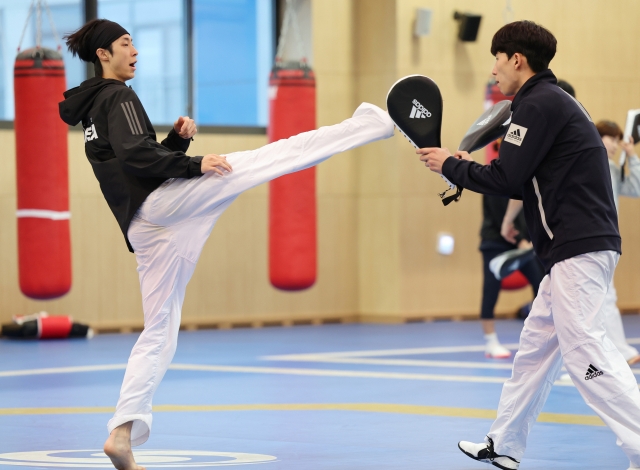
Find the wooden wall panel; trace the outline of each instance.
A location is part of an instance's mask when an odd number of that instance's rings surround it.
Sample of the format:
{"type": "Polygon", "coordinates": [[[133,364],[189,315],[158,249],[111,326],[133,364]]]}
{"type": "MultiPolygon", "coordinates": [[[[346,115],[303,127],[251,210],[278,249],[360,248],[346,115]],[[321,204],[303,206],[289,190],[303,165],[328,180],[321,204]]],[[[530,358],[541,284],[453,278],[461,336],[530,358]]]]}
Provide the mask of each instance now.
{"type": "MultiPolygon", "coordinates": [[[[482,270],[478,248],[481,217],[480,197],[467,191],[460,202],[444,208],[436,194],[445,184],[422,166],[408,142],[399,136],[334,157],[318,167],[319,269],[317,285],[301,293],[283,293],[272,288],[267,280],[267,185],[248,191],[221,217],[205,249],[188,290],[184,310],[184,322],[252,322],[273,319],[327,318],[344,315],[359,315],[361,319],[392,321],[406,318],[467,315],[479,312],[482,270]],[[435,248],[438,232],[452,232],[457,243],[453,256],[437,255],[435,248]]],[[[400,76],[416,73],[430,75],[440,86],[445,104],[443,143],[453,150],[472,121],[482,112],[484,89],[494,61],[488,50],[492,35],[503,23],[504,0],[313,0],[314,69],[317,76],[317,125],[329,125],[349,117],[361,100],[383,106],[388,88],[400,76]],[[477,43],[462,43],[456,39],[457,23],[451,18],[455,9],[484,15],[477,43]],[[412,34],[416,7],[433,9],[432,35],[417,39],[412,34]]],[[[140,325],[142,318],[134,255],[129,254],[84,155],[81,133],[70,132],[70,171],[74,277],[71,294],[52,302],[29,301],[18,291],[15,208],[15,151],[13,131],[0,129],[0,323],[16,313],[30,313],[44,309],[54,313],[68,313],[95,325],[140,325]]],[[[640,17],[640,2],[621,0],[605,3],[596,0],[512,1],[516,19],[533,19],[551,29],[560,43],[551,69],[576,87],[578,97],[596,120],[608,117],[622,124],[628,108],[640,108],[640,61],[630,59],[640,55],[640,42],[627,39],[640,17]]],[[[640,308],[639,270],[640,262],[640,200],[621,200],[620,221],[624,253],[615,277],[622,309],[640,308]]],[[[201,134],[192,145],[192,153],[224,153],[258,147],[266,142],[266,136],[201,134]]],[[[502,295],[496,311],[511,312],[532,295],[526,290],[502,295]]],[[[485,160],[481,151],[475,158],[485,160]]]]}

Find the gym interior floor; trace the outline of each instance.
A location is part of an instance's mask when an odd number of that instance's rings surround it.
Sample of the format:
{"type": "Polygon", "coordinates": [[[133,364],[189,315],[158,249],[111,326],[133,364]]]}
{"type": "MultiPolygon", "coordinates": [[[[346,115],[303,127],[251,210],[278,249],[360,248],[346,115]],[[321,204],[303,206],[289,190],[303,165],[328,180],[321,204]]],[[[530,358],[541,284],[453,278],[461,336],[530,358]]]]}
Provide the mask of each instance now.
{"type": "MultiPolygon", "coordinates": [[[[490,467],[469,459],[456,448],[459,439],[481,442],[495,415],[502,383],[510,374],[511,361],[484,359],[480,324],[476,322],[435,322],[398,325],[336,325],[181,332],[177,354],[154,399],[154,426],[148,443],[135,449],[138,463],[149,468],[178,468],[262,465],[267,469],[449,469],[470,470],[490,467]]],[[[126,361],[137,335],[100,335],[90,340],[27,342],[0,340],[0,468],[113,468],[100,449],[107,436],[106,425],[117,399],[126,361]]],[[[627,469],[628,462],[611,433],[580,397],[574,385],[556,384],[532,433],[521,469],[627,469]]],[[[498,332],[502,341],[515,350],[522,321],[498,321],[498,332]]],[[[632,344],[640,344],[640,316],[623,316],[626,332],[632,344]]]]}

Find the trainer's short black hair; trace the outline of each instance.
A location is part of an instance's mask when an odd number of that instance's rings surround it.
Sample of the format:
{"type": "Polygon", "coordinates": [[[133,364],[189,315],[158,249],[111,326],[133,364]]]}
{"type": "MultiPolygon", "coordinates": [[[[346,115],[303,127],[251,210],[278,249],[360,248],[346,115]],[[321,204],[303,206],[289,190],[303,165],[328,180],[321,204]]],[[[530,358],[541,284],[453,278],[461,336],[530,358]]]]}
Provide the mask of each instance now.
{"type": "Polygon", "coordinates": [[[555,55],[557,42],[553,34],[543,27],[531,21],[516,21],[506,25],[496,32],[492,39],[491,50],[491,54],[495,56],[500,52],[506,53],[509,59],[517,52],[525,56],[532,71],[536,73],[546,70],[550,62],[555,55]]]}

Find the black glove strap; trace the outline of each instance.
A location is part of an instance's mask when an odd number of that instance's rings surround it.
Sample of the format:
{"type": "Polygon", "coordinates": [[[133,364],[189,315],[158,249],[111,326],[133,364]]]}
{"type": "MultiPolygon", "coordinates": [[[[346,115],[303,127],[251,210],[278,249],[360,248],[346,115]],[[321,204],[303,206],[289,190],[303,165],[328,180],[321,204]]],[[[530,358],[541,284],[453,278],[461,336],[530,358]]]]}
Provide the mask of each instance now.
{"type": "Polygon", "coordinates": [[[456,203],[461,197],[461,193],[462,195],[463,188],[459,186],[456,186],[456,193],[445,198],[445,194],[452,188],[450,188],[443,192],[438,194],[442,200],[444,206],[446,206],[455,201],[456,203]]]}

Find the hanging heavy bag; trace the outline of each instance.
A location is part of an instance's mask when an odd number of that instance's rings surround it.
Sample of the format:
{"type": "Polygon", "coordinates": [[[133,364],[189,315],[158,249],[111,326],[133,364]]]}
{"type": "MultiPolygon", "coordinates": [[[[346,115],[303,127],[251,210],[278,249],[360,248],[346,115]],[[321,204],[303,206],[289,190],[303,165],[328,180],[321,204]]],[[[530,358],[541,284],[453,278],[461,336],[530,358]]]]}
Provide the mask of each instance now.
{"type": "MultiPolygon", "coordinates": [[[[278,178],[270,182],[269,203],[269,272],[272,285],[283,290],[301,290],[313,285],[316,278],[317,263],[315,167],[278,178]]],[[[271,73],[270,82],[271,97],[268,136],[271,142],[315,129],[315,79],[311,68],[295,63],[288,66],[276,65],[271,73]]]]}
{"type": "Polygon", "coordinates": [[[58,117],[58,102],[66,88],[64,66],[61,54],[53,50],[39,47],[23,51],[16,57],[14,73],[16,157],[19,278],[20,288],[24,295],[34,299],[52,299],[66,294],[71,288],[71,253],[69,219],[67,127],[58,117]]]}

